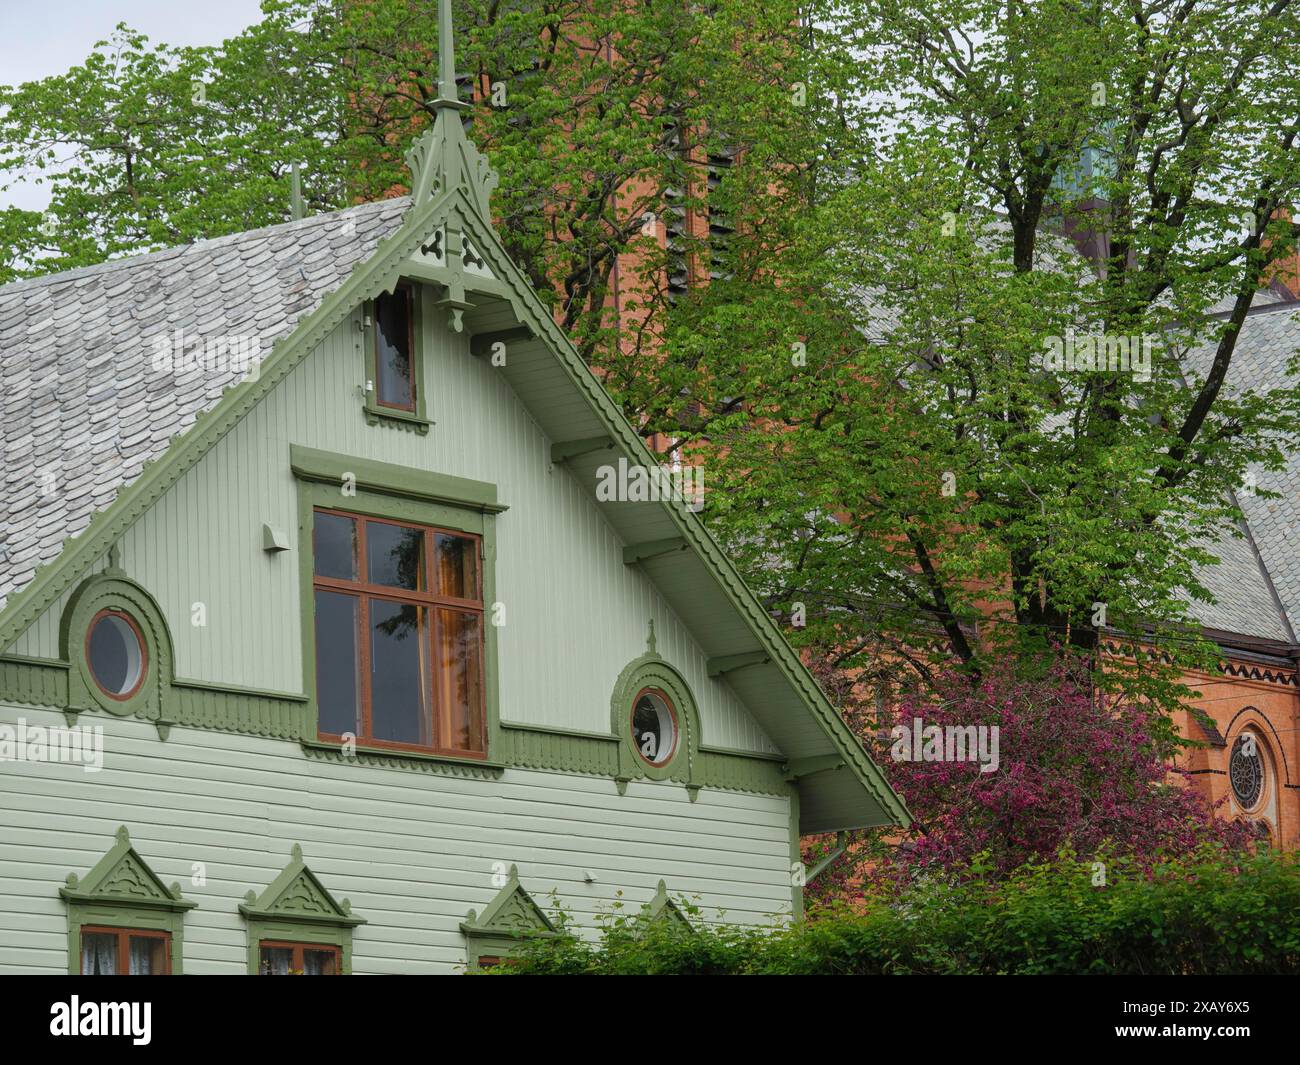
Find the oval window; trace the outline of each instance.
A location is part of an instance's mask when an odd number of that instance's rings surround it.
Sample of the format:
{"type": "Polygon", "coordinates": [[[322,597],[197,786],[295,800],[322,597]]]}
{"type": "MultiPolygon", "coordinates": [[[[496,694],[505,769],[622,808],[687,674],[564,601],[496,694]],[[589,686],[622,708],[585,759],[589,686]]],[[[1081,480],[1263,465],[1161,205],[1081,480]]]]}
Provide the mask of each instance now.
{"type": "Polygon", "coordinates": [[[144,679],[147,658],[144,641],[136,624],[127,614],[114,610],[103,610],[96,615],[89,627],[86,644],[86,658],[92,678],[103,693],[114,699],[127,700],[136,693],[144,679]]]}
{"type": "Polygon", "coordinates": [[[633,744],[642,758],[651,765],[658,767],[666,765],[675,753],[678,731],[675,712],[667,696],[658,689],[643,689],[636,697],[632,712],[631,723],[633,744]]]}

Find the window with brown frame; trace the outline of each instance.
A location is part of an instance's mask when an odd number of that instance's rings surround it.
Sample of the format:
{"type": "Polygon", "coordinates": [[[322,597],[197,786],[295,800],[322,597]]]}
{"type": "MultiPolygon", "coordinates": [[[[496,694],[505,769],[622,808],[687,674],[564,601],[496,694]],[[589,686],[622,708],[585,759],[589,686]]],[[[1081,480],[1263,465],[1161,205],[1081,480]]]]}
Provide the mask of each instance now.
{"type": "Polygon", "coordinates": [[[258,971],[260,975],[341,975],[341,952],[338,946],[327,944],[262,940],[259,944],[259,964],[258,971]]]}
{"type": "Polygon", "coordinates": [[[392,294],[381,294],[374,302],[373,308],[375,391],[375,402],[380,406],[416,413],[417,408],[416,385],[414,368],[415,362],[413,291],[410,285],[400,283],[392,294]]]}
{"type": "Polygon", "coordinates": [[[677,713],[665,691],[657,688],[648,687],[642,689],[633,700],[630,722],[634,746],[641,758],[651,766],[658,767],[666,765],[676,752],[678,733],[677,713]]]}
{"type": "Polygon", "coordinates": [[[169,933],[161,931],[97,926],[83,926],[80,931],[80,974],[85,975],[168,975],[171,971],[171,938],[169,933]]]}
{"type": "Polygon", "coordinates": [[[314,580],[318,733],[322,739],[342,741],[350,732],[363,745],[485,758],[486,752],[483,670],[483,616],[480,537],[468,533],[317,508],[314,513],[314,580]]]}
{"type": "Polygon", "coordinates": [[[147,646],[136,621],[123,610],[106,609],[98,612],[87,628],[85,643],[85,657],[93,680],[103,694],[116,701],[127,701],[138,692],[147,675],[148,663],[147,646]]]}

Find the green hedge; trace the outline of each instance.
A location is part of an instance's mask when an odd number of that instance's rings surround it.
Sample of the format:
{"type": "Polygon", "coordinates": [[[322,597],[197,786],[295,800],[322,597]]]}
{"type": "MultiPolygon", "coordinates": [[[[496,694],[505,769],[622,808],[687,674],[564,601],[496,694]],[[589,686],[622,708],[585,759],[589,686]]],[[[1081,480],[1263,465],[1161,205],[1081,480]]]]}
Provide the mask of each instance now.
{"type": "Polygon", "coordinates": [[[964,880],[913,885],[904,892],[876,890],[854,906],[819,912],[802,924],[774,931],[717,926],[688,933],[643,924],[639,918],[610,917],[596,943],[570,935],[524,943],[519,957],[497,972],[520,975],[541,974],[1288,974],[1300,972],[1300,866],[1295,855],[1266,854],[1242,858],[1204,852],[1144,870],[1120,858],[1105,863],[1105,886],[1096,886],[1098,866],[1066,855],[1049,864],[1024,867],[1007,880],[991,883],[969,869],[964,880]]]}

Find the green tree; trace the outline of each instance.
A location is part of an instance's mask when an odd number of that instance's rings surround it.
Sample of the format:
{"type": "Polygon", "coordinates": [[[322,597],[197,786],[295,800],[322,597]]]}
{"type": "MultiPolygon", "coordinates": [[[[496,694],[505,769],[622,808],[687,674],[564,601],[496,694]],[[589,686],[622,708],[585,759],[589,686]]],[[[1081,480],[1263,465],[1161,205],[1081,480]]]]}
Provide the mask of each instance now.
{"type": "Polygon", "coordinates": [[[827,651],[829,664],[854,670],[906,659],[923,675],[953,655],[977,673],[1009,653],[1037,655],[1061,644],[1093,657],[1105,625],[1174,656],[1170,664],[1139,654],[1131,666],[1112,658],[1107,678],[1167,704],[1179,695],[1177,667],[1207,659],[1187,602],[1208,595],[1195,574],[1238,512],[1231,496],[1249,466],[1275,468],[1296,441],[1298,391],[1223,388],[1242,322],[1271,263],[1294,251],[1300,75],[1292,62],[1300,37],[1294,4],[1209,1],[846,0],[816,39],[851,40],[859,61],[847,69],[838,46],[814,55],[817,83],[810,110],[823,142],[794,211],[751,237],[768,250],[755,274],[699,291],[668,328],[673,365],[698,369],[681,383],[713,479],[710,514],[770,606],[796,621],[800,603],[809,611],[803,638],[827,651]],[[1073,332],[1154,341],[1150,371],[1059,372],[1046,357],[1073,332]],[[1066,232],[1086,225],[1104,238],[1097,268],[1076,254],[1066,232]]]}
{"type": "MultiPolygon", "coordinates": [[[[121,254],[190,241],[286,220],[290,164],[300,162],[309,210],[326,210],[403,191],[405,147],[431,122],[437,89],[437,0],[265,0],[263,20],[217,48],[169,48],[122,27],[79,68],[38,82],[0,90],[0,182],[39,174],[52,188],[48,215],[11,209],[0,217],[0,280],[81,265],[121,254]]],[[[789,44],[797,10],[794,1],[725,0],[706,6],[667,0],[633,4],[618,0],[465,0],[456,4],[457,56],[467,98],[478,94],[470,132],[504,177],[493,206],[506,244],[585,355],[601,364],[625,349],[645,354],[640,328],[619,342],[611,288],[622,256],[632,250],[638,283],[620,304],[625,322],[648,320],[647,337],[658,335],[669,300],[660,278],[669,255],[660,238],[671,218],[703,208],[705,185],[691,159],[722,148],[722,136],[751,147],[754,167],[772,158],[763,146],[796,124],[787,105],[797,53],[789,44]]],[[[696,255],[705,242],[687,231],[671,251],[677,259],[696,255]]]]}
{"type": "Polygon", "coordinates": [[[345,191],[342,162],[321,135],[332,125],[338,128],[343,100],[327,68],[306,63],[299,36],[283,16],[270,16],[251,32],[218,48],[151,45],[143,35],[122,25],[81,64],[66,73],[0,90],[0,187],[24,177],[50,186],[51,201],[46,213],[7,208],[0,216],[0,281],[91,264],[108,258],[217,236],[286,219],[291,163],[302,163],[310,202],[317,209],[340,205],[345,191]]]}

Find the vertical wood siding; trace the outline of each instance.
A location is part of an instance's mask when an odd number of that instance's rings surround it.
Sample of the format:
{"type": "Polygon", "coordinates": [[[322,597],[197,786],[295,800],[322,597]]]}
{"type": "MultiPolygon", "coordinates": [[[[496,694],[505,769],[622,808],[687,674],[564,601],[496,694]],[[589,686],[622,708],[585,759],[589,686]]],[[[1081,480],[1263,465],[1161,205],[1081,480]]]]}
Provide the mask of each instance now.
{"type": "MultiPolygon", "coordinates": [[[[63,612],[75,589],[75,585],[63,594],[24,632],[6,649],[4,653],[36,658],[55,659],[59,658],[59,630],[63,612]]],[[[107,557],[100,559],[90,567],[88,574],[100,572],[107,567],[107,557]]]]}
{"type": "Polygon", "coordinates": [[[660,653],[685,674],[700,706],[705,744],[762,752],[776,750],[729,688],[707,677],[704,654],[644,574],[621,561],[621,543],[582,488],[563,467],[551,467],[547,440],[504,379],[487,361],[469,356],[467,338],[449,333],[438,314],[424,314],[424,390],[433,424],[427,436],[388,426],[368,426],[362,415],[364,367],[357,321],[346,321],[132,528],[123,540],[123,567],[157,597],[172,630],[179,676],[289,693],[302,691],[296,550],[268,556],[262,549],[262,524],[274,524],[296,538],[296,494],[288,463],[290,443],[495,483],[509,510],[498,518],[497,588],[508,620],[500,635],[500,702],[502,719],[588,731],[608,731],[610,697],[619,670],[645,650],[648,620],[654,617],[660,653]],[[206,611],[206,627],[192,624],[195,603],[206,611]]]}

